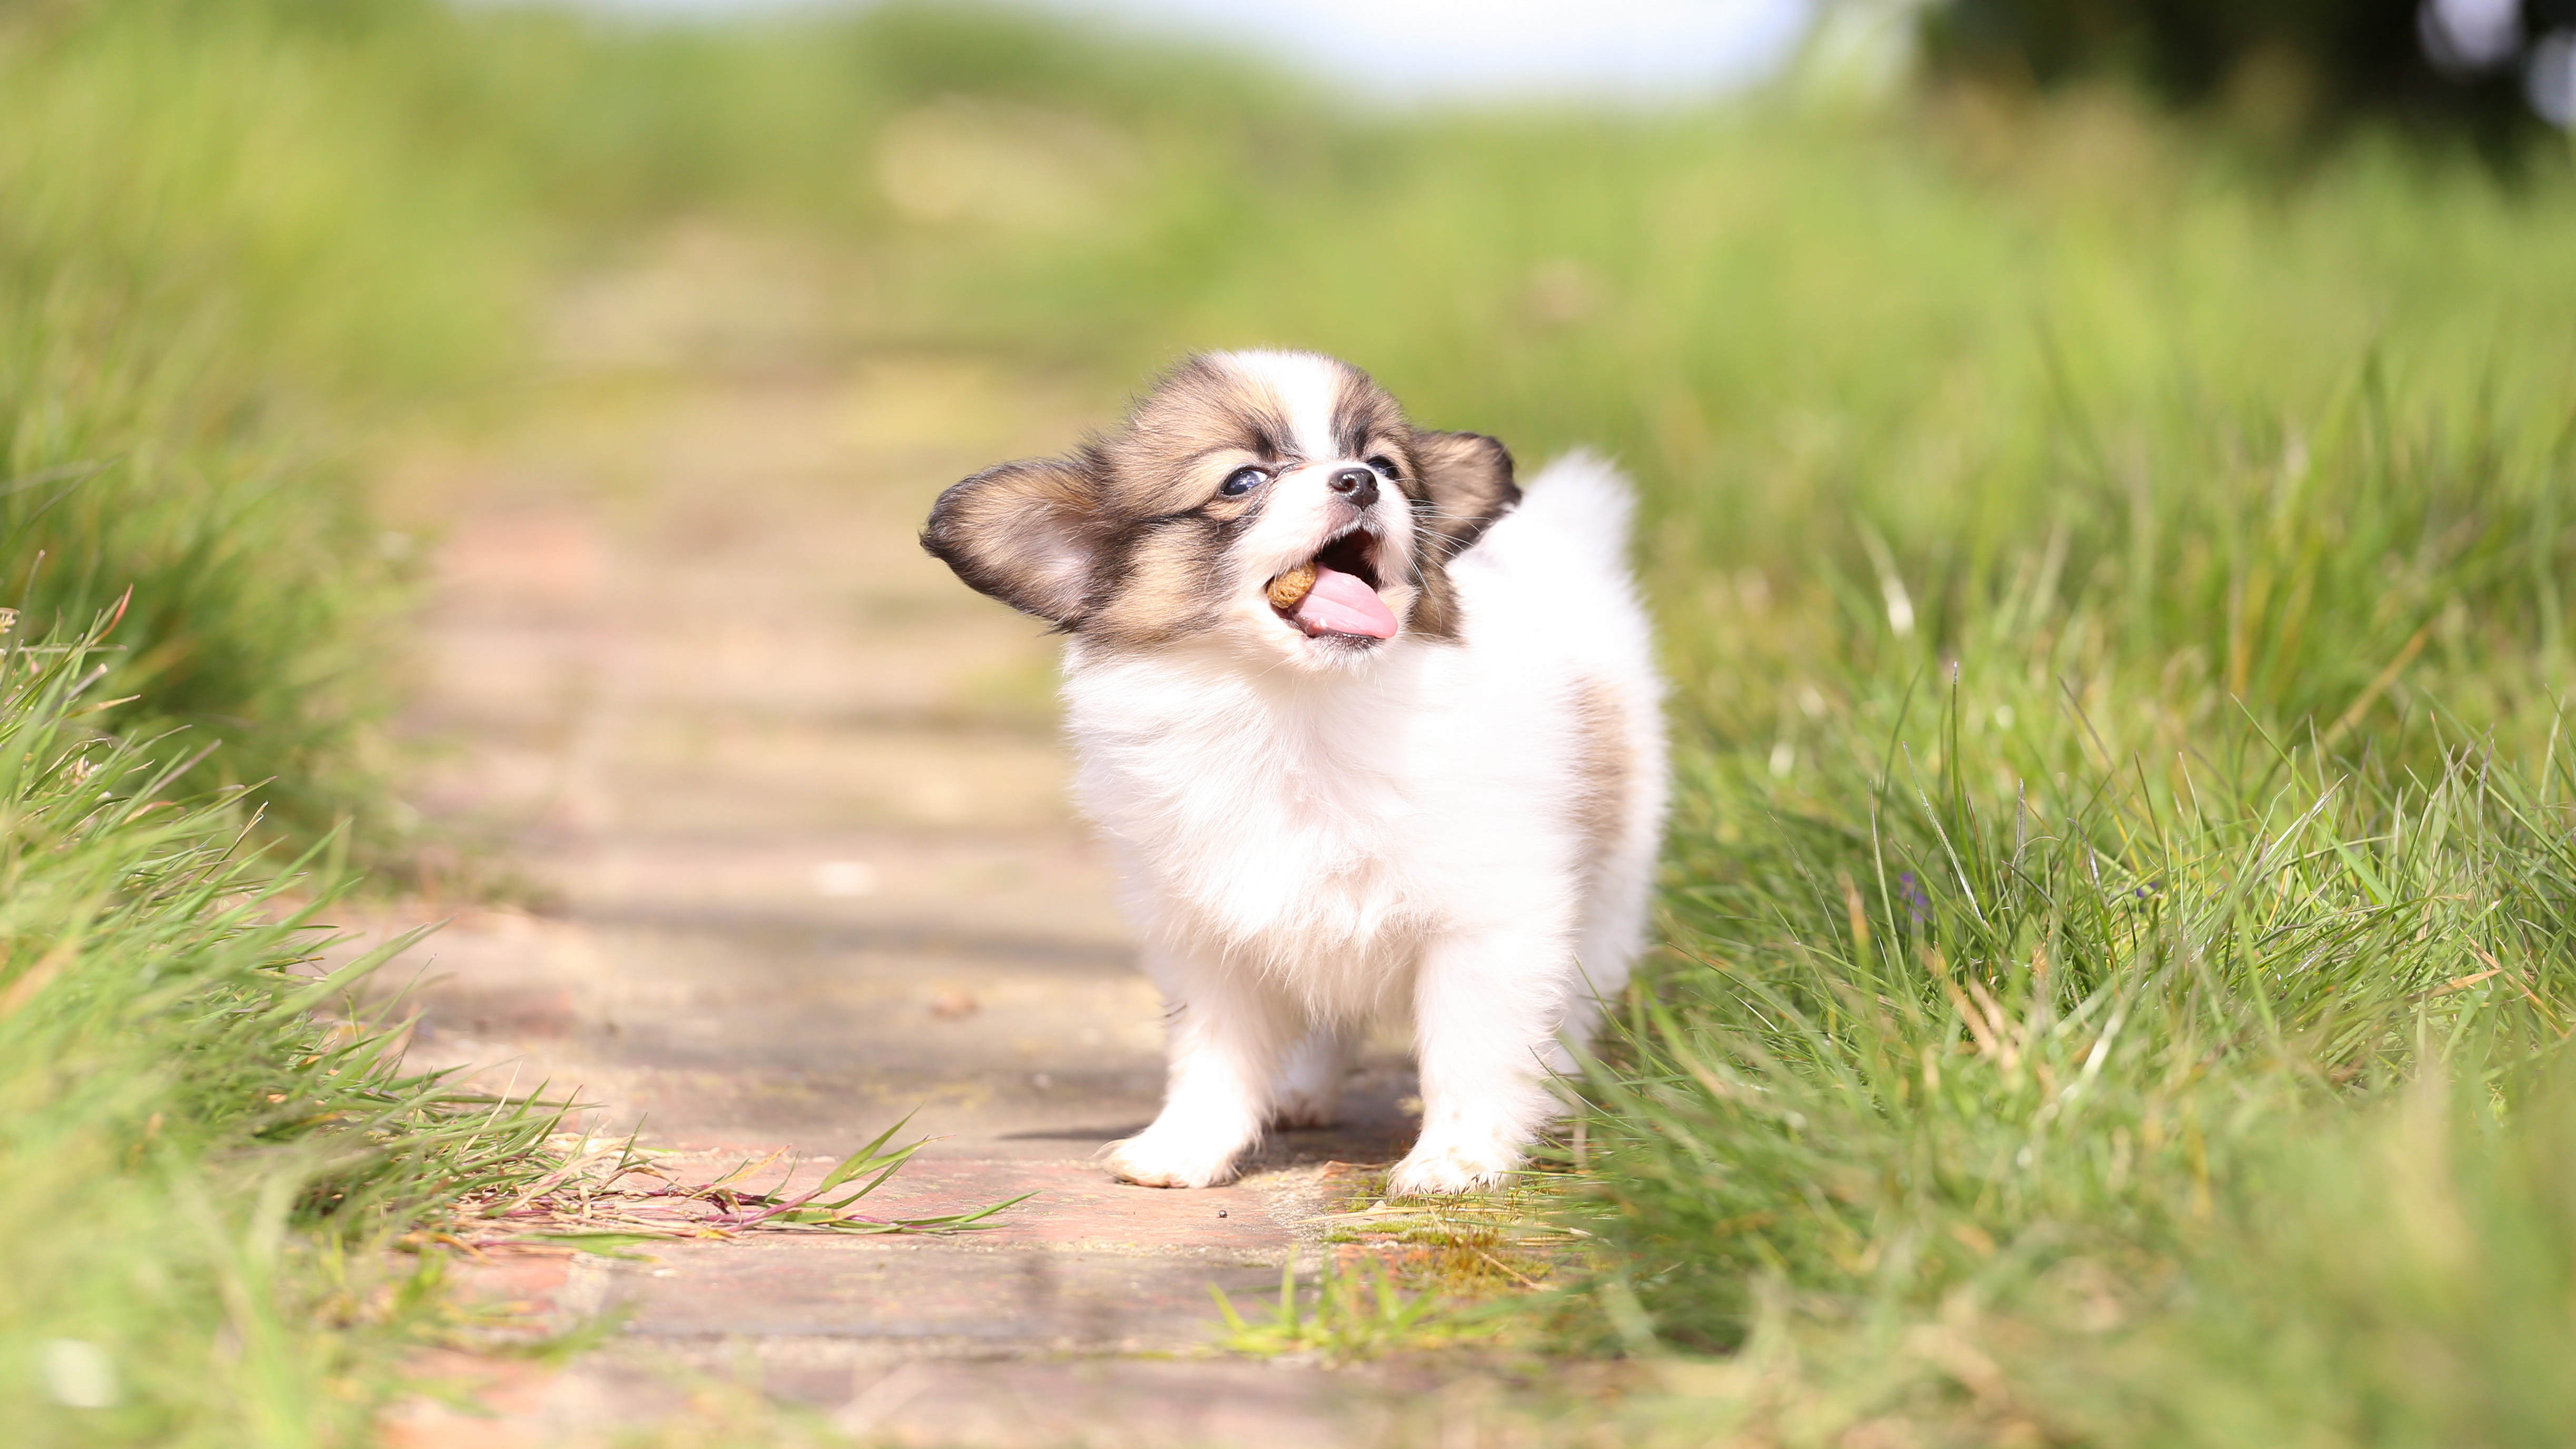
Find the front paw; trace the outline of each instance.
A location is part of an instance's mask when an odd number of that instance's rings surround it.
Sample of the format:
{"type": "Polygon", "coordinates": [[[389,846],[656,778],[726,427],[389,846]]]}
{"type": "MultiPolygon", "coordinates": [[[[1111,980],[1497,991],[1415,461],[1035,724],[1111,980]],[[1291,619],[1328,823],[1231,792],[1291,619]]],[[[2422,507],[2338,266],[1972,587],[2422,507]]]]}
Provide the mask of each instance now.
{"type": "Polygon", "coordinates": [[[1391,1171],[1387,1192],[1393,1196],[1454,1195],[1502,1186],[1520,1165],[1521,1153],[1513,1146],[1444,1144],[1425,1139],[1391,1171]]]}
{"type": "Polygon", "coordinates": [[[1238,1149],[1217,1150],[1170,1135],[1149,1131],[1112,1145],[1107,1151],[1106,1166],[1119,1179],[1146,1187],[1197,1188],[1224,1184],[1235,1179],[1238,1149]]]}

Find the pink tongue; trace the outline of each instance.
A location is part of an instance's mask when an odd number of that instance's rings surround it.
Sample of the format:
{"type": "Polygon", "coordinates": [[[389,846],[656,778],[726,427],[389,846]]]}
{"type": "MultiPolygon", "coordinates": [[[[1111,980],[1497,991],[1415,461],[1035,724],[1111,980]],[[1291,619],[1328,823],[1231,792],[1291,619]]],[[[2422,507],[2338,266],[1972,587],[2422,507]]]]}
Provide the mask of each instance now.
{"type": "Polygon", "coordinates": [[[1378,595],[1362,578],[1319,565],[1312,589],[1294,611],[1295,617],[1310,628],[1380,639],[1392,638],[1397,631],[1397,621],[1378,595]]]}

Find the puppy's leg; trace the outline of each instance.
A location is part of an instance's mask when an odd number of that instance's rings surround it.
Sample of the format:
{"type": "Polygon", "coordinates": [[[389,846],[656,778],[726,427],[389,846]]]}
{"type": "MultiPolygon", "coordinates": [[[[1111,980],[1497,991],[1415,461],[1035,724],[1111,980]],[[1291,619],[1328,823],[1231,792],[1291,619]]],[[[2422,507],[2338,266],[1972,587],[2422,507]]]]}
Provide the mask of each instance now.
{"type": "Polygon", "coordinates": [[[1151,975],[1163,986],[1169,1008],[1167,1097],[1160,1115],[1144,1132],[1110,1147],[1106,1163],[1118,1177],[1144,1186],[1204,1187],[1232,1180],[1239,1157],[1258,1140],[1270,1116],[1273,1083],[1302,1022],[1295,1006],[1255,980],[1217,968],[1169,960],[1152,963],[1151,975]]]}
{"type": "Polygon", "coordinates": [[[1643,886],[1620,882],[1599,888],[1625,894],[1596,898],[1579,938],[1578,974],[1558,1030],[1558,1049],[1549,1062],[1552,1070],[1563,1074],[1574,1070],[1573,1052],[1591,1051],[1605,1014],[1622,996],[1643,943],[1647,891],[1643,886]]]}
{"type": "Polygon", "coordinates": [[[1579,978],[1559,1035],[1579,1051],[1591,1048],[1605,1010],[1621,998],[1636,960],[1643,952],[1648,934],[1661,830],[1661,809],[1643,805],[1633,811],[1623,839],[1609,857],[1596,866],[1589,886],[1578,944],[1579,978]]]}
{"type": "Polygon", "coordinates": [[[1356,1058],[1360,1032],[1355,1022],[1316,1022],[1291,1053],[1274,1089],[1273,1124],[1283,1128],[1322,1128],[1335,1122],[1341,1088],[1356,1058]]]}
{"type": "Polygon", "coordinates": [[[1399,1194],[1454,1193],[1495,1185],[1519,1165],[1527,1145],[1559,1109],[1548,1076],[1571,1062],[1555,1035],[1567,1011],[1571,953],[1559,932],[1523,928],[1496,928],[1451,934],[1434,942],[1425,954],[1416,985],[1417,1044],[1425,1118],[1419,1140],[1390,1178],[1389,1191],[1399,1194]]]}

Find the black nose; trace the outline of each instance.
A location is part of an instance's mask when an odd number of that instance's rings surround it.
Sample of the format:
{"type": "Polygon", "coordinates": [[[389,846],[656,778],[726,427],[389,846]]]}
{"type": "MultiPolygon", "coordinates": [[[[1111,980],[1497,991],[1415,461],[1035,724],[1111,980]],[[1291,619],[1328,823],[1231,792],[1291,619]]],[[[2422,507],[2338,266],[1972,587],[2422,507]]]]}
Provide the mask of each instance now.
{"type": "Polygon", "coordinates": [[[1354,467],[1338,470],[1330,479],[1330,486],[1333,492],[1344,496],[1354,507],[1366,509],[1376,501],[1378,490],[1378,477],[1371,469],[1354,467]]]}

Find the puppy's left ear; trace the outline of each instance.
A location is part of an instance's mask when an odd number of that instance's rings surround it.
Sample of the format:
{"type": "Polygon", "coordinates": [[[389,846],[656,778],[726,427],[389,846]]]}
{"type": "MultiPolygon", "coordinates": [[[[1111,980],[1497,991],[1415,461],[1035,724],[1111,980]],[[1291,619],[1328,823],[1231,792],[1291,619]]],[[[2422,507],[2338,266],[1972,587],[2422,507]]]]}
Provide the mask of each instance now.
{"type": "Polygon", "coordinates": [[[1473,544],[1488,527],[1518,503],[1522,494],[1515,481],[1513,459],[1503,444],[1491,437],[1474,433],[1415,431],[1414,451],[1433,512],[1428,524],[1430,531],[1448,541],[1443,554],[1452,558],[1473,544]]]}
{"type": "Polygon", "coordinates": [[[1097,481],[1088,460],[1037,459],[1001,464],[951,486],[938,499],[920,539],[923,546],[975,590],[1060,626],[1073,627],[1088,596],[1100,548],[1097,481]]]}

